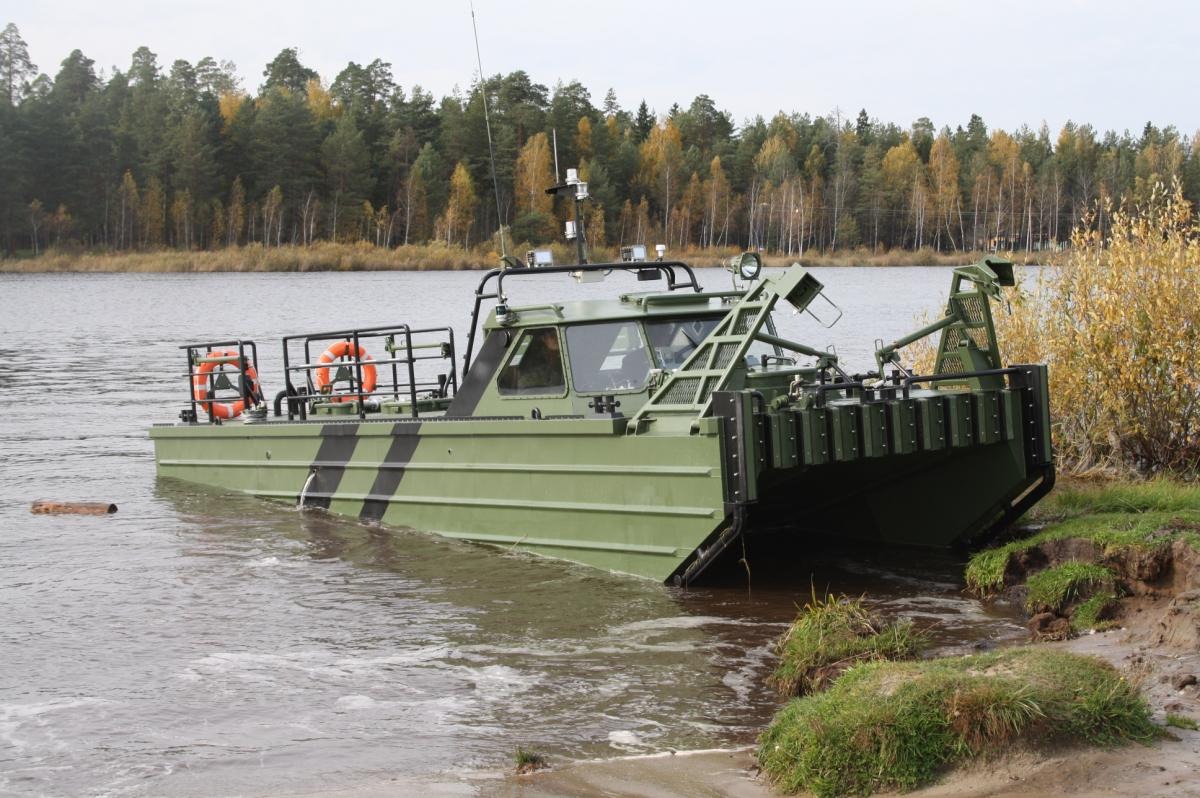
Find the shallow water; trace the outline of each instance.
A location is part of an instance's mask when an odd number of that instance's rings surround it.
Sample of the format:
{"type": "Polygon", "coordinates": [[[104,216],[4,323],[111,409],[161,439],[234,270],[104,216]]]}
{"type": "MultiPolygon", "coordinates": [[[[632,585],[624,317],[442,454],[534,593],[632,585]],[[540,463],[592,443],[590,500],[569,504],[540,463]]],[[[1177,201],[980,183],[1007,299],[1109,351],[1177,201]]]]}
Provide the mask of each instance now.
{"type": "MultiPolygon", "coordinates": [[[[454,324],[462,348],[476,273],[375,273],[362,274],[128,275],[0,275],[0,776],[0,793],[70,795],[263,794],[336,786],[376,774],[433,775],[449,769],[502,767],[519,744],[559,757],[586,757],[749,743],[777,705],[762,683],[771,665],[769,645],[815,588],[868,594],[882,612],[931,625],[938,644],[955,645],[1019,634],[1015,621],[960,595],[960,563],[948,556],[863,549],[819,552],[791,569],[752,569],[752,578],[686,591],[485,547],[361,524],[155,478],[148,424],[173,419],[187,402],[183,341],[243,336],[258,339],[267,394],[279,387],[278,341],[281,334],[404,321],[415,325],[454,324]],[[37,498],[113,500],[121,510],[111,517],[31,516],[28,503],[37,498]]],[[[832,343],[853,368],[869,367],[875,338],[891,339],[913,328],[917,313],[939,311],[949,282],[949,269],[826,269],[814,270],[846,317],[829,332],[805,317],[783,316],[781,334],[821,346],[832,343]]],[[[514,305],[629,290],[632,284],[576,286],[556,276],[512,286],[514,305]]],[[[726,274],[706,271],[701,278],[711,289],[728,287],[726,274]]]]}

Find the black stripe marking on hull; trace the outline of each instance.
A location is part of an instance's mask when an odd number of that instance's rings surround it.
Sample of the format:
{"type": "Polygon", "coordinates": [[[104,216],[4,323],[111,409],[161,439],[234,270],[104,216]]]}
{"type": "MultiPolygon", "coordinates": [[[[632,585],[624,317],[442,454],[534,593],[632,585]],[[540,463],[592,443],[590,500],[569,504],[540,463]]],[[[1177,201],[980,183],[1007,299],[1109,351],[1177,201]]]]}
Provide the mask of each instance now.
{"type": "Polygon", "coordinates": [[[477,406],[502,360],[508,344],[509,332],[497,330],[488,334],[474,362],[470,364],[467,375],[446,412],[446,417],[472,417],[477,406]]]}
{"type": "Polygon", "coordinates": [[[315,474],[305,496],[305,506],[328,509],[344,475],[346,466],[352,458],[358,440],[357,435],[358,423],[334,423],[323,426],[320,435],[322,440],[313,465],[315,474]]]}
{"type": "Polygon", "coordinates": [[[391,443],[371,488],[369,496],[364,502],[359,518],[364,521],[380,521],[388,508],[390,499],[398,489],[405,474],[405,468],[411,460],[421,440],[419,434],[422,424],[418,422],[403,422],[393,425],[391,443]]]}

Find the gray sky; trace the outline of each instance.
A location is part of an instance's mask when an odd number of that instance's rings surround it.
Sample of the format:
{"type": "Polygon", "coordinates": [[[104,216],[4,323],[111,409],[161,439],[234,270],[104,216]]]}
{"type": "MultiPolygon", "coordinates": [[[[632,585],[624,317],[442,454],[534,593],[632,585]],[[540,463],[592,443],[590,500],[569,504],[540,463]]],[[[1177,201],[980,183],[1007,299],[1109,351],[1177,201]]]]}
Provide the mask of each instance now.
{"type": "MultiPolygon", "coordinates": [[[[1048,124],[1055,133],[1067,119],[1137,134],[1148,120],[1192,134],[1199,128],[1200,3],[1164,0],[991,0],[910,0],[837,2],[734,0],[665,3],[625,0],[594,2],[476,0],[483,64],[488,74],[524,69],[539,83],[577,79],[588,87],[597,106],[611,86],[623,107],[634,109],[642,98],[661,115],[674,101],[686,107],[695,95],[705,93],[739,122],[753,114],[773,115],[777,110],[854,116],[864,106],[871,116],[907,127],[916,117],[929,116],[937,126],[965,124],[972,112],[981,114],[990,128],[1048,124]]],[[[329,81],[351,60],[365,64],[377,57],[392,63],[396,80],[406,89],[418,83],[439,98],[457,85],[468,87],[476,70],[467,0],[362,4],[278,0],[157,2],[46,0],[5,8],[0,21],[17,23],[35,64],[52,76],[71,49],[79,48],[101,67],[126,69],[135,48],[148,45],[166,68],[178,57],[194,62],[206,55],[235,61],[248,89],[257,89],[265,63],[286,46],[299,47],[302,61],[329,81]]]]}

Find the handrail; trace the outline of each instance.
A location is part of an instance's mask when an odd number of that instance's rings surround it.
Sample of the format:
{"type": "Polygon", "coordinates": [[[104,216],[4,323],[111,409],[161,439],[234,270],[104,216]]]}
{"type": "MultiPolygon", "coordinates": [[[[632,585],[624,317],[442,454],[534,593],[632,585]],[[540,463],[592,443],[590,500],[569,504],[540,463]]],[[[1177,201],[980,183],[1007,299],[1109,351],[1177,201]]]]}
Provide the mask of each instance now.
{"type": "MultiPolygon", "coordinates": [[[[197,405],[210,405],[216,401],[215,395],[204,401],[197,401],[195,394],[195,377],[202,373],[195,370],[196,366],[209,363],[220,364],[237,364],[243,377],[239,379],[240,397],[246,407],[265,402],[259,382],[257,394],[252,390],[249,380],[244,379],[244,367],[247,363],[257,373],[258,369],[257,346],[253,340],[245,339],[231,339],[233,340],[194,343],[181,345],[179,348],[186,351],[188,366],[186,377],[188,381],[189,409],[180,416],[186,421],[196,422],[198,418],[197,405]],[[230,347],[237,347],[237,355],[232,358],[225,356],[209,357],[197,353],[201,351],[206,353],[230,347]],[[251,354],[247,360],[247,348],[251,354]]],[[[212,412],[207,413],[209,423],[219,423],[219,418],[212,412]]]]}
{"type": "Polygon", "coordinates": [[[322,395],[315,391],[312,375],[318,369],[345,366],[353,368],[355,384],[360,390],[337,394],[340,399],[355,399],[358,417],[365,420],[367,411],[366,400],[371,397],[391,395],[398,402],[403,394],[408,401],[410,416],[418,417],[418,391],[431,390],[443,397],[457,393],[459,381],[453,328],[447,327],[434,327],[414,329],[405,324],[386,325],[283,336],[282,343],[289,421],[297,414],[304,420],[308,414],[308,401],[321,399],[322,395]],[[335,363],[322,363],[313,359],[313,345],[340,340],[352,345],[350,354],[335,363]],[[450,360],[449,374],[439,374],[437,382],[417,379],[416,362],[430,360],[450,360]],[[368,367],[378,369],[390,366],[391,382],[378,390],[364,391],[364,369],[368,367]],[[383,348],[391,357],[362,359],[357,353],[364,351],[363,340],[381,339],[383,348]],[[298,341],[303,343],[303,362],[292,365],[289,345],[298,341]],[[414,336],[431,334],[445,336],[435,343],[413,342],[414,336]],[[293,374],[303,374],[304,390],[298,390],[292,379],[293,374]],[[419,355],[413,352],[422,349],[437,349],[439,354],[419,355]],[[400,365],[406,366],[406,380],[401,380],[400,365]],[[303,397],[303,401],[292,402],[292,396],[303,397]]]}
{"type": "Polygon", "coordinates": [[[567,274],[577,272],[619,271],[634,272],[656,269],[666,274],[668,291],[690,288],[699,294],[702,290],[692,267],[681,261],[640,261],[632,262],[581,264],[556,266],[496,268],[489,270],[481,279],[476,289],[463,365],[462,375],[464,380],[469,372],[477,333],[482,302],[486,299],[506,300],[503,288],[503,281],[506,276],[524,276],[536,274],[567,274]],[[686,273],[687,282],[676,281],[676,268],[686,273]],[[487,285],[493,278],[497,279],[494,292],[486,292],[487,285]]]}

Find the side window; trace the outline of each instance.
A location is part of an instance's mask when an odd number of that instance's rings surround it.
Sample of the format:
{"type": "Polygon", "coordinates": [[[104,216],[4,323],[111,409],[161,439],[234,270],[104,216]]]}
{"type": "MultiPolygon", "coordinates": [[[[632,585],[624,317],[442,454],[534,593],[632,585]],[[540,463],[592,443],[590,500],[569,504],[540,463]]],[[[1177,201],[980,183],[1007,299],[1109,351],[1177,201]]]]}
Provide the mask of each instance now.
{"type": "Polygon", "coordinates": [[[498,391],[503,396],[562,394],[566,389],[558,331],[552,327],[527,329],[517,343],[513,353],[497,378],[498,391]]]}
{"type": "Polygon", "coordinates": [[[609,391],[641,390],[645,385],[651,366],[650,359],[639,324],[633,321],[580,325],[567,328],[566,335],[574,388],[579,393],[595,393],[609,391]]]}

